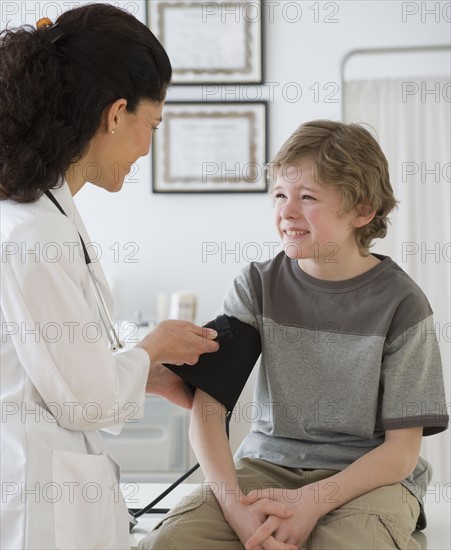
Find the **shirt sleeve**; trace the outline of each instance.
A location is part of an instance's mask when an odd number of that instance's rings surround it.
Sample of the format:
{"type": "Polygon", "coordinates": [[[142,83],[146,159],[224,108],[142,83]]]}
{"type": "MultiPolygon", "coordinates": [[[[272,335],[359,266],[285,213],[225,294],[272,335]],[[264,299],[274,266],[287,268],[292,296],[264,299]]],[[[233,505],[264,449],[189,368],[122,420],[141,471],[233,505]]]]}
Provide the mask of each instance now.
{"type": "Polygon", "coordinates": [[[247,324],[252,326],[257,329],[259,328],[259,323],[255,312],[258,301],[257,294],[258,290],[254,288],[254,285],[252,276],[253,264],[248,264],[238,275],[230,286],[223,301],[221,309],[221,313],[234,317],[247,324]]]}
{"type": "MultiPolygon", "coordinates": [[[[131,418],[139,418],[143,413],[146,383],[150,362],[145,350],[135,349],[115,355],[108,350],[106,336],[98,315],[85,263],[81,257],[65,254],[70,248],[62,245],[74,240],[73,229],[66,222],[54,228],[43,222],[33,226],[36,254],[30,254],[24,262],[21,255],[11,256],[1,265],[2,308],[8,333],[13,342],[19,362],[47,406],[52,410],[52,405],[59,408],[58,423],[65,428],[75,430],[92,430],[121,424],[131,418]],[[62,254],[56,257],[45,256],[42,252],[46,242],[62,254]]],[[[17,244],[29,246],[30,228],[24,235],[17,231],[13,238],[17,244]]]]}
{"type": "Polygon", "coordinates": [[[381,379],[382,393],[381,422],[384,430],[423,426],[423,435],[430,435],[441,432],[447,429],[449,423],[440,355],[433,317],[434,316],[430,314],[419,322],[410,322],[405,320],[399,333],[387,347],[384,354],[381,379]]]}

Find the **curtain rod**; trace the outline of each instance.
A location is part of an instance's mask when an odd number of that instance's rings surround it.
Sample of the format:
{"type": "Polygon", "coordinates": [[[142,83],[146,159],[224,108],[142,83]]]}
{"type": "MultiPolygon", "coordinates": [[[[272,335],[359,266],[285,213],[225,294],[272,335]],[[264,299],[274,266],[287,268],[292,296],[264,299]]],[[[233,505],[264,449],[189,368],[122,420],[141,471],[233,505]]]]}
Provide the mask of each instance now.
{"type": "Polygon", "coordinates": [[[409,53],[416,53],[433,52],[445,50],[450,51],[450,45],[444,44],[437,44],[439,45],[411,46],[390,47],[366,48],[351,50],[343,57],[340,68],[341,84],[341,104],[342,120],[344,120],[345,111],[344,113],[345,94],[344,90],[345,78],[345,66],[351,57],[358,55],[363,55],[409,53]]]}
{"type": "Polygon", "coordinates": [[[365,55],[391,53],[400,53],[423,52],[430,52],[442,50],[446,50],[450,51],[450,45],[444,44],[438,44],[440,45],[411,46],[395,47],[365,48],[352,50],[345,55],[341,63],[341,72],[344,77],[344,68],[347,61],[354,55],[365,55]]]}

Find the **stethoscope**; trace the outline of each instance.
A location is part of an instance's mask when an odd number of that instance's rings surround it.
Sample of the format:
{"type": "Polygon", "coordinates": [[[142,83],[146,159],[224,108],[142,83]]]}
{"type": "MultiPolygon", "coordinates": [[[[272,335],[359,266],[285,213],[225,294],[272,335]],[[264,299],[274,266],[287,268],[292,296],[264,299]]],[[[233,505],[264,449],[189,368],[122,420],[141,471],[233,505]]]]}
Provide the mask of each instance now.
{"type": "MultiPolygon", "coordinates": [[[[90,274],[91,284],[95,297],[98,308],[101,321],[109,340],[111,352],[115,352],[125,347],[123,343],[120,339],[114,326],[104,299],[101,292],[96,276],[93,269],[91,259],[89,255],[83,239],[79,232],[78,232],[83,251],[86,264],[89,274],[90,274]]],[[[45,194],[53,203],[63,215],[67,216],[67,215],[57,200],[50,191],[46,191],[45,194]]]]}

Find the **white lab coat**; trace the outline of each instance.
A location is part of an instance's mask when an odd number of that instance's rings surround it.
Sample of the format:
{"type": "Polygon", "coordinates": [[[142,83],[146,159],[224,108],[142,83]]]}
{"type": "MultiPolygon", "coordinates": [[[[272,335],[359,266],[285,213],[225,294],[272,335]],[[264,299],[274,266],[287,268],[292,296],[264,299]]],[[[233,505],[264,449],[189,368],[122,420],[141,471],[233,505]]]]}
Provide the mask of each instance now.
{"type": "MultiPolygon", "coordinates": [[[[1,549],[60,549],[129,548],[128,515],[118,484],[118,468],[109,455],[99,429],[109,427],[118,433],[124,420],[135,410],[134,419],[142,416],[149,359],[145,351],[137,348],[115,355],[109,351],[79,241],[77,229],[86,243],[90,242],[66,183],[53,193],[69,217],[62,215],[45,195],[34,203],[21,205],[1,200],[1,322],[2,330],[0,382],[2,407],[1,412],[1,549]]],[[[112,297],[99,263],[94,265],[102,292],[111,311],[112,297]]]]}

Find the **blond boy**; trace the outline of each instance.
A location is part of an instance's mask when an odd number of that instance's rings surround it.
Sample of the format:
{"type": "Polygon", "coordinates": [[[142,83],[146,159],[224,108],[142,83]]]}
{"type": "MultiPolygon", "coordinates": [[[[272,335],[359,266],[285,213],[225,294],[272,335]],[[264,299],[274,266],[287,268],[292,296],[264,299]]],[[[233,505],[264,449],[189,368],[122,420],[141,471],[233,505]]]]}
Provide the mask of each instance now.
{"type": "Polygon", "coordinates": [[[222,312],[258,329],[262,342],[262,357],[254,397],[261,413],[233,459],[224,431],[224,407],[205,392],[196,390],[190,432],[191,442],[207,480],[203,487],[174,508],[142,544],[141,548],[206,549],[352,549],[419,548],[411,533],[426,524],[421,502],[431,478],[431,466],[419,455],[422,436],[441,432],[448,426],[441,366],[431,309],[422,291],[392,259],[368,252],[373,240],[386,235],[387,217],[396,204],[389,178],[387,161],[375,139],[362,126],[321,120],[300,125],[269,164],[276,225],[285,250],[270,261],[250,264],[236,278],[225,299],[222,312]],[[211,414],[211,402],[217,403],[216,414],[211,414]]]}

